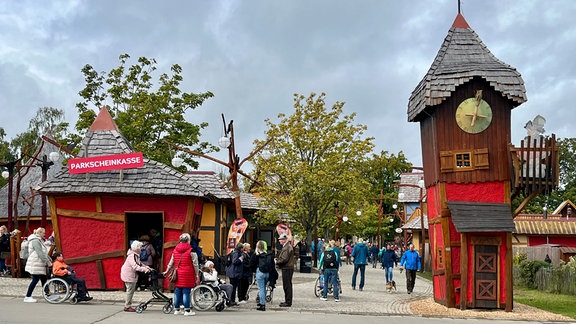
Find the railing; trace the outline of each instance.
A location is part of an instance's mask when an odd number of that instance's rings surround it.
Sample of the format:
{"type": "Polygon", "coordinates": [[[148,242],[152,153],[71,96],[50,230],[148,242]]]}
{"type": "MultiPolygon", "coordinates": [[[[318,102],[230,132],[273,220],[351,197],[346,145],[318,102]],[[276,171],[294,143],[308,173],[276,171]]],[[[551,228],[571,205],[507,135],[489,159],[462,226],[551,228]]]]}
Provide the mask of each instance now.
{"type": "Polygon", "coordinates": [[[555,133],[548,137],[541,136],[535,137],[528,137],[521,141],[520,147],[510,146],[510,153],[512,164],[512,175],[511,179],[512,183],[513,196],[523,193],[527,195],[535,194],[547,191],[550,192],[558,186],[559,170],[558,147],[557,148],[555,133]]]}

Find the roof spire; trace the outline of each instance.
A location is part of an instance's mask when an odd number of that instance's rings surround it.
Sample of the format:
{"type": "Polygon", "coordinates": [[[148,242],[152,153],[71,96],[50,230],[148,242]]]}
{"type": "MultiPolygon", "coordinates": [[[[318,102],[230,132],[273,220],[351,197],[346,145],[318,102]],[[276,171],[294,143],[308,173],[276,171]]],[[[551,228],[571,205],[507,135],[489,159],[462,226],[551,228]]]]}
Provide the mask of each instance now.
{"type": "Polygon", "coordinates": [[[118,130],[118,128],[111,116],[106,106],[103,106],[94,121],[92,125],[90,126],[89,131],[108,130],[118,130]]]}
{"type": "Polygon", "coordinates": [[[458,14],[461,14],[461,0],[458,0],[458,14]]]}

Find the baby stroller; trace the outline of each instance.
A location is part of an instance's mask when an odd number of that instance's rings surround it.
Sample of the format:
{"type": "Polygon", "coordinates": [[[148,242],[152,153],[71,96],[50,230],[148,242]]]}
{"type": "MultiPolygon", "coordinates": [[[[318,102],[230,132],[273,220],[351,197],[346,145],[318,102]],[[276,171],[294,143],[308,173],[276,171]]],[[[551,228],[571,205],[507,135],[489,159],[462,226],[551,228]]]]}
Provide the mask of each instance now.
{"type": "Polygon", "coordinates": [[[158,279],[162,279],[165,277],[159,273],[155,270],[150,271],[152,272],[146,274],[148,278],[149,285],[148,286],[152,293],[152,298],[145,302],[140,303],[136,308],[136,313],[141,313],[146,310],[149,304],[154,303],[163,303],[165,304],[162,308],[163,313],[168,314],[172,312],[174,308],[173,299],[167,296],[162,293],[162,288],[158,283],[158,279]]]}

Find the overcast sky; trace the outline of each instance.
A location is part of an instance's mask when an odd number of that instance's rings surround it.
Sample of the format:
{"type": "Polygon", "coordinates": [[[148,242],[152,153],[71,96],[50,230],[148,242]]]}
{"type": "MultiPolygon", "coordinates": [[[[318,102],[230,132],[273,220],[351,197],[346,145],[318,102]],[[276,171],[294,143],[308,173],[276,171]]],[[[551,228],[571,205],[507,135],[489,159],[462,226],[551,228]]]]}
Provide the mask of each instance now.
{"type": "MultiPolygon", "coordinates": [[[[75,103],[81,100],[78,93],[85,85],[81,69],[87,63],[99,71],[106,71],[119,66],[118,56],[124,53],[131,55],[130,66],[141,56],[157,59],[160,72],[168,72],[172,64],[182,65],[184,81],[181,90],[197,92],[210,91],[216,96],[188,116],[193,123],[207,122],[211,125],[203,133],[202,140],[216,143],[222,132],[221,113],[234,122],[237,151],[241,159],[249,155],[254,138],[264,139],[266,117],[276,122],[278,113],[292,114],[293,94],[327,93],[327,104],[345,101],[345,114],[358,113],[355,122],[368,125],[367,136],[375,137],[376,153],[385,150],[395,154],[402,150],[415,165],[421,165],[419,124],[407,122],[407,106],[410,94],[428,70],[457,14],[457,0],[248,0],[210,1],[188,0],[154,1],[150,0],[39,1],[0,1],[0,126],[6,130],[8,140],[27,129],[29,121],[40,107],[52,107],[64,110],[68,121],[74,126],[77,118],[75,103]]],[[[539,114],[547,118],[546,133],[555,133],[559,138],[576,137],[574,105],[576,91],[576,0],[462,0],[462,15],[496,57],[517,69],[523,75],[529,101],[512,111],[512,138],[516,146],[525,134],[524,124],[539,114]]],[[[220,167],[212,162],[202,160],[201,169],[218,171],[220,167]]],[[[226,153],[218,153],[213,156],[225,160],[226,153]]]]}

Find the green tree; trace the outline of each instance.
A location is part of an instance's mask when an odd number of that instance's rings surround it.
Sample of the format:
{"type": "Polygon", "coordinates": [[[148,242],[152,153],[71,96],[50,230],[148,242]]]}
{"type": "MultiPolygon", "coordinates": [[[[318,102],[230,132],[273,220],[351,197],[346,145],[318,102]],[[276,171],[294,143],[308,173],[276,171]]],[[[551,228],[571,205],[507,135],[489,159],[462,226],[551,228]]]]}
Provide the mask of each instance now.
{"type": "Polygon", "coordinates": [[[398,188],[393,185],[400,180],[400,174],[412,171],[412,163],[409,162],[402,151],[396,155],[382,150],[379,154],[372,154],[371,158],[364,161],[361,165],[361,175],[370,183],[370,193],[365,202],[362,212],[364,222],[361,231],[355,234],[360,234],[364,237],[376,237],[378,233],[378,223],[380,222],[380,233],[382,238],[386,238],[386,233],[393,233],[393,230],[399,225],[399,220],[395,217],[394,222],[390,222],[390,217],[383,217],[380,221],[378,211],[378,207],[381,191],[383,196],[382,203],[382,212],[384,215],[394,213],[393,204],[397,203],[398,188]]]}
{"type": "MultiPolygon", "coordinates": [[[[41,135],[47,135],[57,141],[62,141],[66,136],[68,131],[69,123],[65,121],[65,115],[63,110],[51,107],[43,107],[38,109],[35,116],[29,121],[28,129],[24,132],[16,135],[11,141],[11,146],[13,150],[22,154],[33,154],[36,150],[42,140],[41,135]]],[[[28,158],[24,156],[24,161],[28,158]]]]}
{"type": "MultiPolygon", "coordinates": [[[[185,120],[186,113],[201,106],[206,99],[213,97],[211,92],[198,93],[182,92],[179,88],[183,79],[181,75],[182,69],[178,64],[171,65],[171,76],[165,73],[158,76],[158,87],[153,86],[153,73],[157,69],[155,60],[144,57],[140,57],[137,64],[127,67],[128,54],[124,54],[119,57],[120,66],[107,73],[99,73],[90,65],[86,65],[82,70],[87,85],[79,93],[84,100],[76,104],[80,116],[76,125],[79,134],[71,140],[76,142],[80,141],[95,118],[100,108],[105,105],[109,107],[111,115],[115,118],[116,124],[135,150],[143,152],[146,157],[163,163],[170,164],[173,155],[167,147],[166,141],[186,147],[202,153],[218,150],[215,146],[199,141],[201,129],[207,127],[208,123],[193,124],[185,120]]],[[[187,164],[195,168],[199,165],[190,155],[182,154],[181,156],[187,164]]]]}
{"type": "Polygon", "coordinates": [[[360,174],[360,166],[373,148],[372,138],[364,138],[365,125],[353,125],[355,114],[343,115],[344,102],[337,102],[330,108],[326,107],[324,92],[318,96],[313,93],[306,97],[294,94],[294,113],[289,116],[280,113],[278,125],[267,119],[266,140],[256,141],[258,146],[270,138],[274,139],[265,149],[269,156],[259,155],[255,162],[256,168],[255,177],[262,185],[258,190],[266,200],[268,209],[260,214],[260,222],[271,224],[289,219],[293,221],[292,226],[295,233],[304,233],[309,240],[316,229],[320,233],[332,230],[336,222],[334,204],[338,202],[340,207],[354,212],[368,193],[369,184],[360,174]]]}
{"type": "MultiPolygon", "coordinates": [[[[15,160],[15,157],[11,150],[9,142],[5,140],[6,134],[4,129],[0,127],[0,162],[10,162],[15,160]]],[[[3,187],[9,181],[0,176],[0,187],[3,187]]],[[[0,170],[0,174],[2,171],[4,170],[0,170]]]]}

